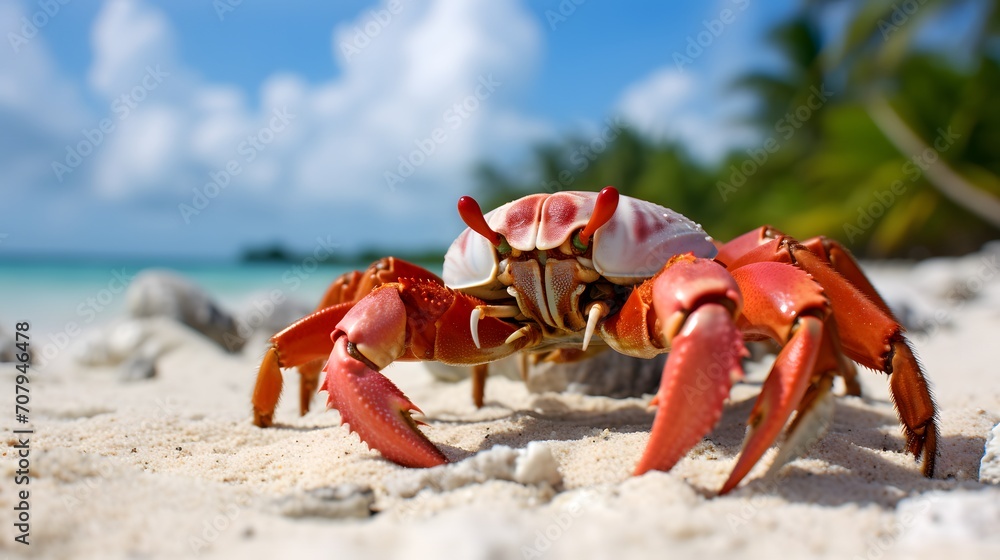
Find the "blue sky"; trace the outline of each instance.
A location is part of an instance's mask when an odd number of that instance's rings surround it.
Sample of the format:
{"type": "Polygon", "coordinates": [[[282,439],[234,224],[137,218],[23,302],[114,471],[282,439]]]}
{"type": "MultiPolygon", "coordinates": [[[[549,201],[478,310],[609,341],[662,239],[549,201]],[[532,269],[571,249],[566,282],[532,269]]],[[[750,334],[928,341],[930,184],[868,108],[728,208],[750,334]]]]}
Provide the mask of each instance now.
{"type": "Polygon", "coordinates": [[[764,47],[763,31],[795,10],[797,1],[721,0],[707,3],[527,1],[481,3],[449,0],[407,2],[243,2],[220,14],[212,1],[113,0],[69,3],[49,17],[46,0],[5,2],[0,7],[5,43],[0,49],[0,170],[5,198],[0,217],[0,255],[80,255],[224,258],[249,245],[278,241],[303,252],[317,248],[317,238],[333,237],[345,252],[371,245],[408,248],[446,245],[462,229],[453,206],[459,194],[476,193],[470,170],[483,159],[524,170],[531,145],[573,134],[597,139],[608,122],[621,122],[654,136],[681,138],[700,156],[708,159],[749,138],[728,122],[747,105],[724,88],[740,71],[774,65],[774,56],[764,47]],[[685,54],[690,40],[709,39],[710,26],[717,33],[690,63],[678,68],[674,53],[685,54]],[[42,22],[34,34],[24,21],[42,22]],[[714,23],[728,9],[728,23],[714,23]]]}

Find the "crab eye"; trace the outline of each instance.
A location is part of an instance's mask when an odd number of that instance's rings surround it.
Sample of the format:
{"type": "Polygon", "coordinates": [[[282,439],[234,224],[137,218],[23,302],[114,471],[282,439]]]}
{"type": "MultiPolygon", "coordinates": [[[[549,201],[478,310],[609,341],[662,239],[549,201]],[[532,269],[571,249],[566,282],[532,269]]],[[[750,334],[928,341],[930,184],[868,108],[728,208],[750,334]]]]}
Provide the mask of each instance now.
{"type": "Polygon", "coordinates": [[[471,196],[462,196],[458,202],[458,210],[461,217],[468,227],[483,237],[502,254],[511,253],[511,248],[509,244],[503,236],[489,227],[478,203],[471,196]]]}
{"type": "Polygon", "coordinates": [[[619,194],[616,188],[609,186],[601,190],[597,195],[593,212],[586,226],[578,235],[582,242],[588,242],[597,230],[609,221],[614,214],[619,202],[619,194]]]}
{"type": "Polygon", "coordinates": [[[582,252],[588,248],[588,244],[581,239],[581,234],[582,230],[578,230],[573,234],[571,242],[573,247],[578,250],[582,252]]]}

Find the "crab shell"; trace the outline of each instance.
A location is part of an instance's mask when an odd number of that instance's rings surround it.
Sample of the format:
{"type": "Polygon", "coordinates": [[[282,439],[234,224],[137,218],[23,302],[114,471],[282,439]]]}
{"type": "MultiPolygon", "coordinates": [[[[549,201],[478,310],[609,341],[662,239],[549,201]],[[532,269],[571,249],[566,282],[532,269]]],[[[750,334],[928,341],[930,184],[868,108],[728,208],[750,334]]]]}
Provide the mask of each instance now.
{"type": "MultiPolygon", "coordinates": [[[[612,218],[593,235],[592,259],[577,257],[582,264],[595,270],[609,281],[621,285],[630,285],[642,282],[661,270],[667,261],[676,254],[693,253],[695,257],[713,258],[717,252],[715,244],[700,226],[681,214],[649,202],[622,195],[612,218]]],[[[531,195],[501,206],[484,215],[489,227],[502,235],[513,249],[523,252],[555,250],[568,241],[575,232],[585,227],[593,211],[598,193],[570,191],[551,194],[531,195]]],[[[446,254],[443,269],[443,280],[454,289],[474,291],[496,285],[501,261],[497,249],[485,238],[467,227],[455,240],[446,254]]]]}

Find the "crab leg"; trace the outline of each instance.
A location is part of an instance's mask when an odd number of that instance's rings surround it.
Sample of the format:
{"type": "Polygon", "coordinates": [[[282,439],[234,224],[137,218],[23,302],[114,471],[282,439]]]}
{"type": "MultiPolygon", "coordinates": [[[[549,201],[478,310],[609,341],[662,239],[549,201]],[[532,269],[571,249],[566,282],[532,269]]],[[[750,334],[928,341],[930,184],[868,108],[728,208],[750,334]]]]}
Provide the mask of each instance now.
{"type": "Polygon", "coordinates": [[[785,440],[778,448],[772,463],[765,474],[765,478],[773,476],[786,464],[809,448],[825,434],[831,424],[835,405],[832,390],[834,376],[826,373],[813,383],[804,395],[793,419],[787,427],[785,440]]]}
{"type": "Polygon", "coordinates": [[[730,313],[723,305],[708,303],[700,306],[689,315],[682,329],[672,339],[673,346],[664,371],[660,389],[656,397],[658,408],[646,449],[635,470],[637,475],[653,469],[667,471],[710,431],[718,421],[731,386],[734,371],[740,371],[740,359],[743,348],[738,331],[734,328],[730,313]]]}
{"type": "Polygon", "coordinates": [[[887,315],[895,320],[892,311],[862,271],[859,264],[845,247],[835,240],[820,236],[805,240],[800,243],[821,260],[830,264],[837,273],[852,284],[887,315]]]}
{"type": "MultiPolygon", "coordinates": [[[[806,240],[802,245],[830,266],[851,283],[886,314],[892,316],[889,308],[862,272],[857,262],[846,248],[834,240],[821,236],[806,240]]],[[[721,245],[715,259],[731,269],[751,261],[742,258],[761,246],[771,243],[779,237],[786,237],[781,232],[770,226],[762,226],[721,245]]],[[[844,380],[847,395],[861,396],[861,388],[857,378],[857,370],[849,360],[841,360],[840,374],[844,380]]],[[[837,337],[836,329],[829,329],[830,336],[837,337]]]]}
{"type": "MultiPolygon", "coordinates": [[[[267,350],[260,367],[252,397],[254,424],[260,427],[270,427],[273,423],[273,414],[281,393],[283,382],[281,368],[307,365],[315,361],[324,359],[333,348],[328,335],[353,306],[352,301],[320,310],[294,323],[271,338],[271,347],[267,350]]],[[[302,389],[300,393],[300,411],[304,415],[308,410],[312,392],[305,393],[309,384],[314,391],[318,377],[318,370],[302,372],[302,389]]]]}
{"type": "Polygon", "coordinates": [[[423,279],[443,284],[437,276],[421,267],[394,257],[386,257],[375,262],[363,272],[355,271],[343,274],[331,283],[314,313],[294,323],[270,339],[270,347],[263,358],[258,374],[252,399],[254,424],[260,427],[270,427],[273,423],[273,413],[280,397],[283,383],[281,368],[298,367],[300,376],[300,414],[305,415],[309,410],[312,397],[319,383],[319,374],[333,347],[330,335],[336,325],[353,306],[356,301],[369,293],[376,287],[397,280],[401,277],[423,279]]]}
{"type": "Polygon", "coordinates": [[[936,410],[927,381],[903,333],[904,329],[892,316],[884,311],[885,303],[879,298],[875,300],[852,282],[847,280],[817,255],[791,238],[780,236],[750,249],[728,265],[732,269],[754,262],[780,262],[793,264],[808,273],[823,287],[838,323],[849,327],[840,332],[846,355],[863,366],[889,374],[890,392],[906,438],[906,450],[921,461],[923,473],[930,478],[933,474],[936,452],[937,427],[936,410]]]}
{"type": "Polygon", "coordinates": [[[356,302],[378,286],[396,281],[401,278],[425,279],[444,284],[440,278],[424,268],[401,259],[389,256],[375,261],[364,271],[355,271],[343,274],[331,284],[324,295],[318,308],[320,309],[348,301],[356,302]]]}
{"type": "MultiPolygon", "coordinates": [[[[739,459],[719,494],[727,493],[741,481],[775,440],[797,406],[800,417],[809,413],[815,401],[804,402],[804,398],[814,379],[819,381],[825,374],[842,370],[845,364],[834,329],[828,324],[829,306],[818,284],[800,269],[784,263],[752,263],[730,271],[742,291],[746,303],[739,323],[744,333],[765,335],[776,340],[783,346],[765,382],[748,420],[748,433],[739,459]]],[[[822,426],[814,422],[797,422],[795,428],[806,431],[789,437],[799,452],[815,434],[808,433],[822,426]]],[[[782,460],[789,460],[795,456],[789,452],[782,460]]]]}
{"type": "Polygon", "coordinates": [[[479,323],[479,348],[473,341],[469,326],[471,314],[481,301],[432,281],[402,279],[398,282],[378,287],[352,307],[332,332],[333,350],[325,368],[326,376],[323,387],[329,394],[328,405],[340,411],[343,422],[373,449],[377,450],[386,458],[403,466],[428,467],[448,461],[419,429],[410,412],[419,410],[380,370],[396,360],[431,359],[453,364],[476,364],[498,359],[516,352],[535,340],[527,336],[509,344],[504,341],[518,328],[496,317],[482,317],[479,323]]]}
{"type": "Polygon", "coordinates": [[[818,318],[806,316],[798,322],[791,339],[779,354],[764,384],[747,422],[748,431],[739,459],[719,493],[724,494],[733,489],[747,474],[776,439],[793,411],[802,399],[809,385],[810,373],[814,366],[822,334],[822,323],[818,318]]]}
{"type": "MultiPolygon", "coordinates": [[[[800,244],[825,262],[851,283],[886,314],[893,317],[890,309],[861,270],[860,266],[848,250],[841,243],[823,236],[803,240],[800,244]]],[[[716,259],[730,268],[743,262],[742,257],[762,245],[767,245],[773,241],[787,236],[771,226],[762,226],[721,245],[716,259]]]]}
{"type": "Polygon", "coordinates": [[[671,260],[660,274],[636,288],[621,311],[600,326],[610,340],[622,340],[630,347],[670,347],[671,351],[655,402],[658,408],[648,445],[636,469],[636,475],[652,469],[668,470],[717,423],[733,379],[743,377],[739,359],[747,354],[742,342],[744,332],[751,337],[772,337],[784,345],[752,411],[742,454],[720,493],[728,492],[744,478],[786,425],[793,411],[799,410],[788,437],[791,447],[781,461],[787,461],[810,444],[824,427],[829,408],[821,406],[830,376],[847,368],[822,288],[800,269],[782,263],[757,263],[728,272],[714,262],[685,255],[671,260]],[[648,325],[658,325],[660,332],[650,331],[648,325]]]}
{"type": "Polygon", "coordinates": [[[478,408],[482,408],[484,404],[485,386],[489,371],[488,364],[480,364],[474,365],[472,369],[472,396],[474,405],[478,408]]]}

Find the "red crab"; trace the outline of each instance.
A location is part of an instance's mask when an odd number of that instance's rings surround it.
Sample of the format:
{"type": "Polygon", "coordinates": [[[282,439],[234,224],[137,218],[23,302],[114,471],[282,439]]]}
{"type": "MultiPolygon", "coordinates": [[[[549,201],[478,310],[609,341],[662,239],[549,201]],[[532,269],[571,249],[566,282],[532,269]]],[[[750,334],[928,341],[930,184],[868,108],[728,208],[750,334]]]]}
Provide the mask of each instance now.
{"type": "Polygon", "coordinates": [[[733,490],[787,426],[773,469],[794,457],[821,435],[830,413],[833,376],[842,375],[849,393],[860,393],[852,360],[889,375],[890,390],[906,437],[906,449],[921,461],[925,476],[933,475],[937,434],[935,407],[925,377],[897,321],[845,248],[830,239],[814,238],[801,243],[767,226],[717,245],[696,223],[666,207],[624,196],[611,186],[599,192],[565,192],[529,195],[484,215],[472,197],[461,197],[457,208],[467,226],[446,253],[442,279],[418,266],[388,256],[364,271],[346,274],[333,282],[318,310],[275,335],[260,367],[253,396],[254,424],[269,427],[282,385],[281,368],[300,366],[302,414],[307,411],[324,359],[329,403],[367,444],[401,466],[426,467],[447,463],[445,455],[422,434],[410,411],[419,411],[380,370],[396,360],[437,360],[445,363],[474,365],[474,396],[480,404],[487,363],[518,352],[566,352],[569,358],[598,343],[628,355],[646,358],[670,351],[654,405],[658,406],[649,441],[634,473],[670,469],[718,422],[733,381],[743,377],[744,340],[772,339],[782,347],[751,412],[742,453],[720,493],[733,490]]]}

